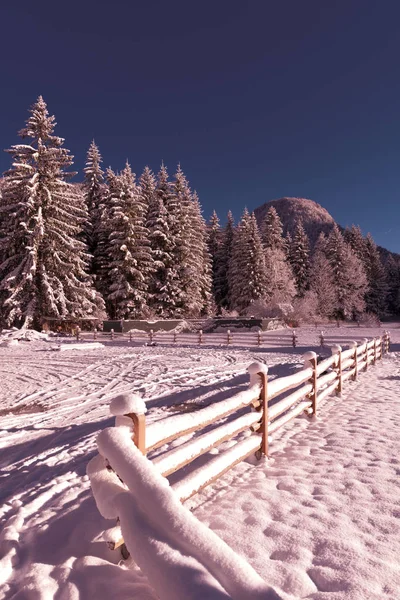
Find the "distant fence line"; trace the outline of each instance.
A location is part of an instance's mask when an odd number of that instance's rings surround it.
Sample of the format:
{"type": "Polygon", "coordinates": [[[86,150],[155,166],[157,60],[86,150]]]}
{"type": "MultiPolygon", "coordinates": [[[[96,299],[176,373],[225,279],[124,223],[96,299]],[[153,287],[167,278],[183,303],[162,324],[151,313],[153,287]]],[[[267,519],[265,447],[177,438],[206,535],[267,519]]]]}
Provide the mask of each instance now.
{"type": "MultiPolygon", "coordinates": [[[[164,345],[219,346],[258,347],[276,345],[277,347],[318,346],[322,348],[326,346],[341,340],[331,332],[322,330],[315,335],[314,343],[303,343],[301,338],[295,329],[283,329],[267,331],[253,331],[228,330],[216,333],[205,333],[201,330],[194,333],[179,332],[175,331],[170,332],[138,331],[131,331],[127,333],[116,332],[112,329],[108,332],[98,331],[84,332],[78,327],[75,331],[76,340],[90,340],[107,342],[112,341],[120,341],[128,343],[139,343],[151,345],[164,345]]],[[[384,335],[389,334],[385,330],[384,335]]]]}

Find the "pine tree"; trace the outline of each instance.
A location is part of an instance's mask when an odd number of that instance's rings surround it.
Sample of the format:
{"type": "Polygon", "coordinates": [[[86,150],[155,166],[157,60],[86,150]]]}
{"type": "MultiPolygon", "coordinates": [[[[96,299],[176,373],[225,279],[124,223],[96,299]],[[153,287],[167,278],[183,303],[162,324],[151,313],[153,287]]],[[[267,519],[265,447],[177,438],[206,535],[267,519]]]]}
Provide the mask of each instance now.
{"type": "Polygon", "coordinates": [[[287,261],[286,256],[283,250],[278,248],[267,248],[264,252],[267,287],[266,299],[268,303],[275,304],[290,303],[296,294],[296,289],[292,271],[290,266],[287,261]]]}
{"type": "Polygon", "coordinates": [[[209,268],[204,264],[207,259],[206,230],[197,197],[193,197],[189,184],[179,165],[173,185],[173,195],[167,206],[171,230],[174,236],[173,260],[177,268],[180,291],[179,299],[176,309],[176,315],[191,317],[198,317],[205,309],[204,303],[208,304],[210,298],[211,276],[209,268]]]}
{"type": "Polygon", "coordinates": [[[311,264],[310,277],[310,288],[317,298],[317,311],[320,316],[326,318],[330,318],[334,316],[337,308],[336,302],[337,296],[335,288],[335,284],[332,267],[326,255],[326,238],[323,232],[321,233],[316,244],[311,264]]]}
{"type": "Polygon", "coordinates": [[[238,311],[242,313],[248,309],[258,300],[262,300],[266,297],[267,291],[267,280],[265,266],[264,250],[262,244],[256,220],[254,214],[250,215],[246,208],[241,220],[235,231],[231,258],[228,272],[230,296],[230,308],[238,311]]]}
{"type": "Polygon", "coordinates": [[[208,249],[211,257],[212,273],[212,290],[216,305],[219,313],[221,304],[221,261],[223,260],[222,251],[222,231],[220,225],[219,219],[215,210],[214,209],[207,229],[208,235],[208,249]]]}
{"type": "Polygon", "coordinates": [[[277,250],[284,251],[285,245],[285,241],[283,237],[283,227],[279,216],[275,208],[272,205],[267,212],[261,228],[261,235],[263,244],[265,249],[277,250]]]}
{"type": "Polygon", "coordinates": [[[368,284],[368,289],[365,297],[366,303],[367,311],[375,314],[380,317],[384,316],[387,311],[387,298],[388,290],[386,273],[379,254],[377,247],[370,234],[368,234],[364,242],[364,268],[367,276],[368,284]]]}
{"type": "Polygon", "coordinates": [[[40,96],[30,111],[31,115],[19,136],[31,139],[31,144],[18,144],[7,151],[13,158],[12,168],[6,172],[1,209],[0,255],[2,259],[0,266],[0,283],[1,313],[4,322],[9,325],[18,324],[39,326],[44,317],[63,318],[69,317],[80,318],[99,315],[104,307],[102,300],[94,291],[91,280],[87,272],[89,258],[85,244],[78,239],[87,220],[87,214],[84,199],[78,187],[67,182],[73,174],[66,171],[73,163],[72,157],[67,149],[63,148],[64,140],[54,135],[55,117],[50,117],[44,99],[40,96]]]}
{"type": "Polygon", "coordinates": [[[192,206],[191,210],[192,216],[192,225],[191,239],[192,248],[195,248],[199,259],[198,283],[200,295],[200,302],[197,310],[200,316],[206,315],[210,314],[212,308],[215,312],[215,307],[213,302],[212,287],[212,259],[208,248],[207,239],[207,230],[206,223],[202,215],[202,211],[200,202],[197,194],[195,191],[192,196],[192,206]]]}
{"type": "Polygon", "coordinates": [[[362,234],[360,227],[353,225],[351,228],[347,228],[344,232],[344,239],[350,246],[357,256],[363,263],[365,266],[366,254],[366,249],[365,240],[362,234]]]}
{"type": "Polygon", "coordinates": [[[301,222],[299,221],[296,226],[289,251],[289,259],[295,280],[298,297],[303,297],[309,286],[310,258],[310,253],[309,240],[301,222]]]}
{"type": "Polygon", "coordinates": [[[139,179],[139,183],[140,193],[142,198],[142,202],[145,207],[146,211],[146,220],[147,218],[147,214],[150,206],[153,201],[155,195],[156,187],[156,179],[151,169],[147,165],[139,179]]]}
{"type": "Polygon", "coordinates": [[[145,225],[146,208],[139,189],[135,181],[135,177],[128,163],[121,173],[117,175],[110,169],[106,172],[110,190],[110,202],[109,215],[111,232],[108,240],[109,266],[108,278],[110,282],[106,302],[110,316],[117,319],[140,318],[147,315],[149,301],[148,283],[152,267],[152,260],[147,232],[145,225]]]}
{"type": "Polygon", "coordinates": [[[84,231],[87,245],[90,252],[93,256],[97,243],[96,235],[100,225],[102,207],[104,195],[104,173],[101,167],[102,159],[99,149],[93,140],[90,145],[87,154],[86,165],[84,169],[85,175],[83,185],[84,194],[89,217],[84,231]]]}
{"type": "Polygon", "coordinates": [[[149,205],[147,220],[147,227],[149,231],[149,238],[154,267],[150,285],[150,306],[156,315],[165,318],[170,318],[176,316],[180,298],[179,266],[176,262],[174,253],[175,247],[175,237],[177,230],[177,226],[175,222],[177,218],[176,209],[172,185],[169,179],[167,170],[163,164],[158,174],[155,195],[149,205]]]}
{"type": "Polygon", "coordinates": [[[218,270],[216,274],[216,282],[215,299],[219,309],[227,309],[230,303],[229,299],[230,295],[229,286],[229,266],[231,259],[233,248],[234,231],[235,229],[233,216],[230,210],[227,215],[227,221],[225,226],[221,232],[221,249],[218,270]]]}
{"type": "Polygon", "coordinates": [[[336,297],[336,301],[335,318],[354,318],[365,310],[365,305],[364,296],[368,287],[368,283],[362,263],[351,248],[345,241],[337,226],[335,225],[329,235],[326,244],[325,254],[331,266],[336,297]]]}
{"type": "Polygon", "coordinates": [[[400,262],[393,257],[394,256],[390,254],[385,267],[386,269],[386,280],[388,292],[387,295],[387,307],[390,314],[396,315],[400,313],[400,262]]]}

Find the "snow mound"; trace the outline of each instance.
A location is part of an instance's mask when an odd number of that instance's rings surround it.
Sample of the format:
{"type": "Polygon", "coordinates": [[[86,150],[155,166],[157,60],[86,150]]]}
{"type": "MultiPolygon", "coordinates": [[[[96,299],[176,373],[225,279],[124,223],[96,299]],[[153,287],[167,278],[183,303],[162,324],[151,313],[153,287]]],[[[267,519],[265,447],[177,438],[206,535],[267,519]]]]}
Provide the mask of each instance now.
{"type": "Polygon", "coordinates": [[[98,342],[82,342],[84,343],[68,344],[70,343],[60,344],[61,345],[51,347],[51,350],[55,351],[59,351],[80,350],[84,350],[97,349],[104,348],[104,345],[98,342]]]}
{"type": "Polygon", "coordinates": [[[0,347],[8,347],[17,346],[19,345],[19,341],[16,339],[7,339],[1,342],[0,343],[0,347]]]}
{"type": "Polygon", "coordinates": [[[112,399],[110,406],[110,411],[112,415],[116,416],[121,415],[125,415],[131,413],[141,414],[145,414],[147,410],[146,405],[144,401],[139,395],[131,393],[124,393],[119,395],[112,399]]]}
{"type": "Polygon", "coordinates": [[[0,343],[4,341],[11,340],[15,340],[36,341],[41,340],[47,341],[49,337],[47,333],[42,333],[35,330],[23,328],[21,329],[16,329],[14,328],[10,330],[3,330],[0,339],[0,343]]]}

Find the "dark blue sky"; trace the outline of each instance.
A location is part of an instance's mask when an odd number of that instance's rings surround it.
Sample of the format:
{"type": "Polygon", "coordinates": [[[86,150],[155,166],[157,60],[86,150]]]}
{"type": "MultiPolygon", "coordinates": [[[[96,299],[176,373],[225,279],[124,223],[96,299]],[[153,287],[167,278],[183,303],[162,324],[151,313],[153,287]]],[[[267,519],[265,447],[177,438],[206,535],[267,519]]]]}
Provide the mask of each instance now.
{"type": "MultiPolygon", "coordinates": [[[[1,99],[0,142],[6,148],[17,141],[16,132],[24,125],[28,108],[41,93],[58,121],[57,133],[66,138],[66,145],[76,157],[76,169],[82,171],[86,150],[93,136],[100,147],[106,166],[121,169],[127,157],[138,174],[146,164],[157,170],[162,158],[172,174],[178,161],[199,194],[207,219],[214,207],[223,220],[229,207],[238,219],[245,204],[250,210],[269,200],[284,196],[308,197],[322,204],[342,225],[358,223],[365,232],[370,231],[378,243],[400,253],[400,2],[396,0],[347,0],[331,2],[321,0],[177,1],[70,0],[66,2],[21,0],[17,2],[1,2],[0,13],[1,99]]],[[[6,154],[0,157],[0,171],[7,169],[9,160],[6,154]]]]}

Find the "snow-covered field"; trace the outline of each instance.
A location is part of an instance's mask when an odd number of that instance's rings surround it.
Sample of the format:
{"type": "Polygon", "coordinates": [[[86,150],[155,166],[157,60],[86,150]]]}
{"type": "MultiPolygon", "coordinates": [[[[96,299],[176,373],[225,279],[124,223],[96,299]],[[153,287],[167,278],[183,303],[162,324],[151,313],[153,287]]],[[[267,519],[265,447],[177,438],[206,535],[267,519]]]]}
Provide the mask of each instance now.
{"type": "MultiPolygon", "coordinates": [[[[86,465],[97,451],[95,439],[99,431],[114,424],[109,412],[109,400],[122,391],[136,391],[146,400],[149,420],[219,401],[248,386],[247,366],[255,360],[269,364],[271,377],[290,373],[301,361],[301,353],[317,345],[318,331],[312,328],[299,331],[299,349],[288,348],[288,332],[274,333],[262,348],[171,346],[148,347],[116,342],[86,351],[71,350],[59,353],[49,350],[55,342],[33,341],[0,348],[1,403],[0,458],[1,473],[0,598],[73,600],[79,598],[152,600],[157,597],[131,559],[118,565],[121,555],[108,549],[100,534],[112,524],[101,517],[94,502],[86,474],[86,465]]],[[[217,533],[261,575],[285,599],[373,600],[380,598],[398,600],[400,585],[400,466],[398,424],[400,420],[399,386],[400,376],[400,330],[392,328],[393,353],[354,382],[346,383],[342,399],[330,398],[323,405],[316,421],[298,417],[272,440],[270,461],[245,461],[187,503],[197,518],[217,533]]],[[[341,328],[328,331],[327,340],[344,342],[381,334],[382,330],[341,328]]]]}

